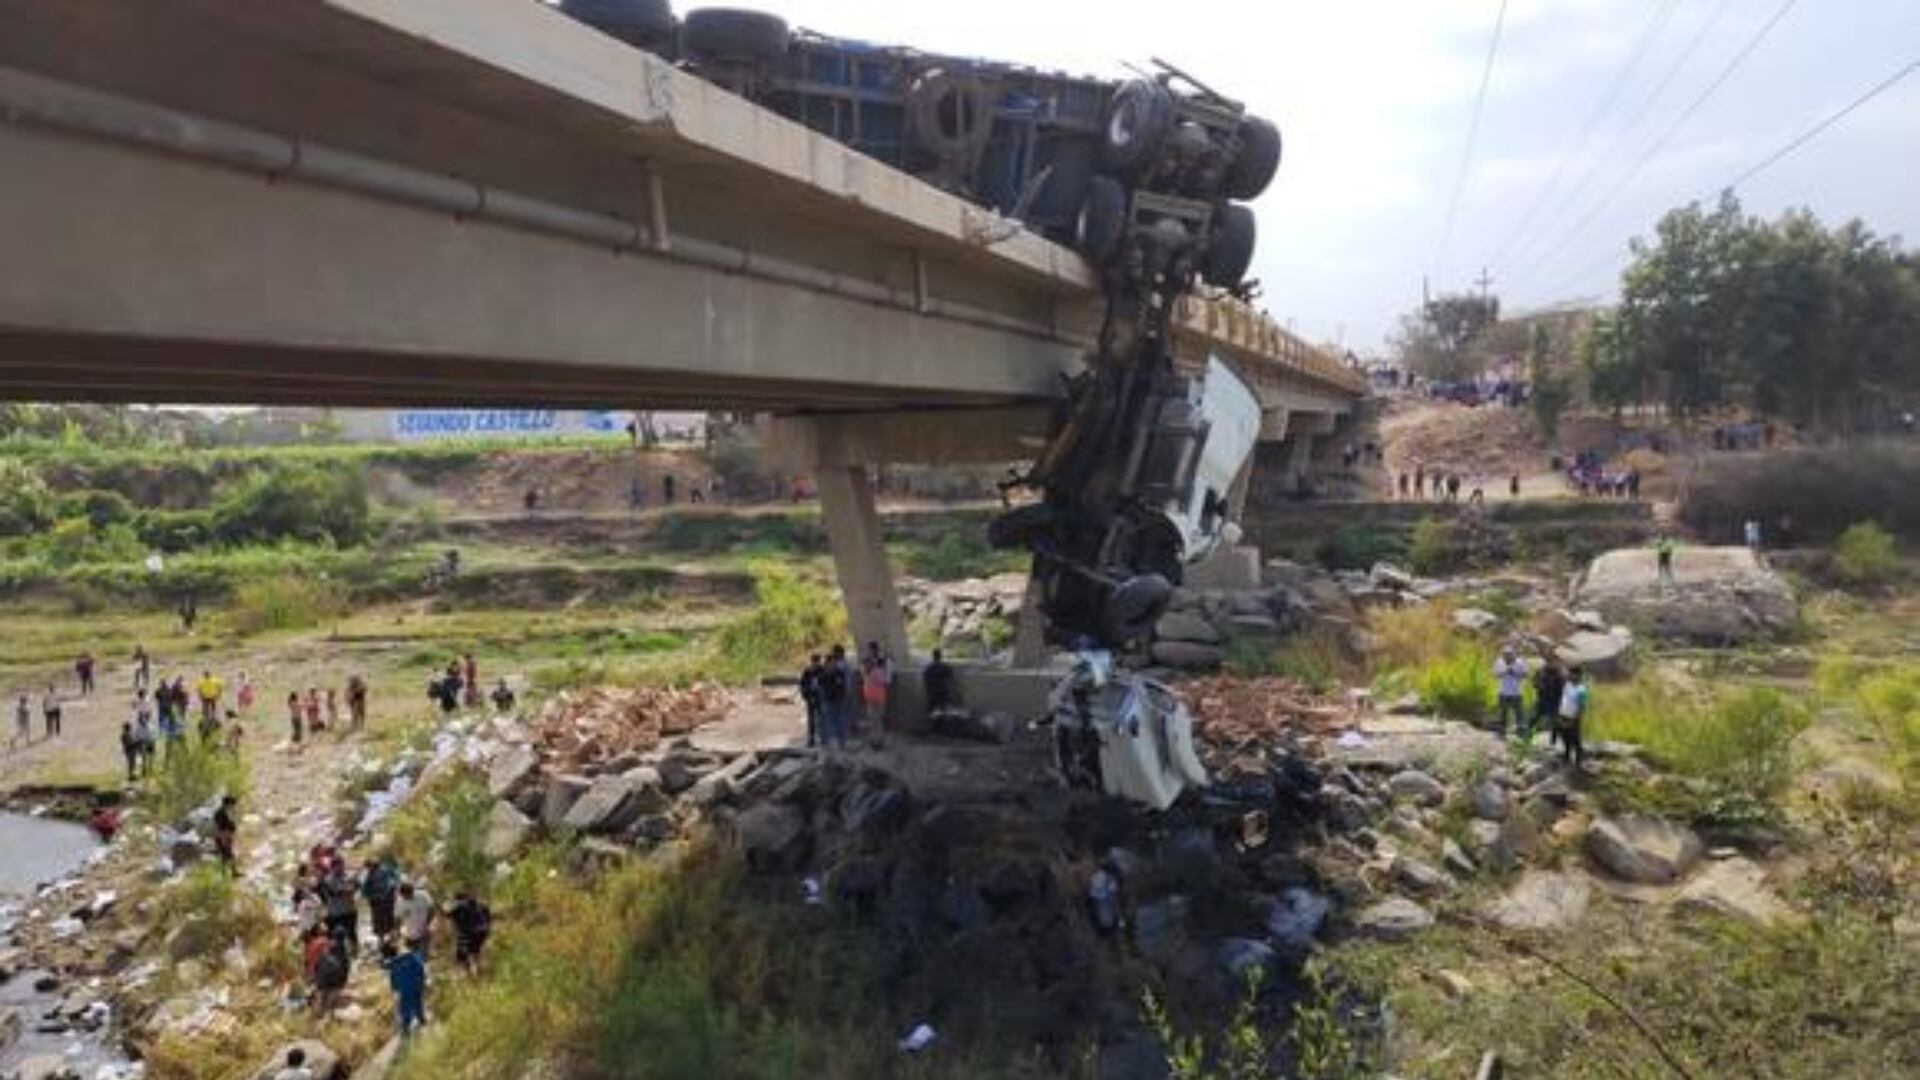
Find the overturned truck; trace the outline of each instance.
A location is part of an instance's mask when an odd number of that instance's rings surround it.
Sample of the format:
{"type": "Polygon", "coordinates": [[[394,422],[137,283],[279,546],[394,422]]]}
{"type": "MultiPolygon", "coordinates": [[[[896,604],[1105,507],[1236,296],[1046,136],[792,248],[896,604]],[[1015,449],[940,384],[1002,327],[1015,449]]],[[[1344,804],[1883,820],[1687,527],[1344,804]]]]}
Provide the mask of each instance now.
{"type": "MultiPolygon", "coordinates": [[[[794,31],[776,15],[731,8],[696,9],[677,19],[666,0],[562,0],[564,12],[641,49],[661,55],[780,114],[1081,251],[1102,273],[1106,309],[1094,356],[1066,389],[1039,461],[1010,484],[1038,494],[994,520],[989,537],[998,546],[1031,551],[1050,640],[1086,654],[1122,648],[1147,636],[1191,565],[1234,537],[1229,494],[1254,452],[1260,407],[1242,381],[1218,360],[1184,371],[1175,362],[1170,326],[1178,300],[1202,285],[1245,297],[1255,241],[1255,217],[1245,204],[1269,186],[1281,159],[1281,137],[1274,124],[1168,64],[1149,77],[1113,82],[794,31]]],[[[1185,715],[1158,689],[1118,693],[1056,694],[1063,730],[1100,727],[1104,738],[1134,739],[1171,769],[1191,772],[1191,754],[1168,748],[1187,739],[1185,715]],[[1125,721],[1098,703],[1127,701],[1125,721]]],[[[1130,678],[1082,663],[1101,683],[1130,678]]],[[[1071,739],[1062,738],[1063,770],[1087,772],[1065,759],[1071,739]]],[[[1163,804],[1172,797],[1161,784],[1146,801],[1163,804]]]]}

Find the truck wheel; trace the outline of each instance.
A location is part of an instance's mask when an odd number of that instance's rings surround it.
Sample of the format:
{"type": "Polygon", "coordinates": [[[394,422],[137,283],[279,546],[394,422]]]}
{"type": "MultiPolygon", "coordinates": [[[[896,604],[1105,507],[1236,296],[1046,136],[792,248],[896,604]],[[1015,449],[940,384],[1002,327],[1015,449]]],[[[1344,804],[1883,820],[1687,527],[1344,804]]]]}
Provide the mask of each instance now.
{"type": "Polygon", "coordinates": [[[787,23],[779,17],[751,10],[727,8],[707,8],[688,12],[683,25],[683,41],[688,53],[698,56],[728,60],[773,61],[785,56],[790,43],[790,33],[787,23]]]}
{"type": "Polygon", "coordinates": [[[1094,263],[1104,265],[1112,260],[1119,250],[1127,222],[1127,196],[1119,183],[1110,177],[1096,176],[1089,182],[1076,225],[1076,243],[1079,250],[1094,263]]]}
{"type": "Polygon", "coordinates": [[[1130,578],[1113,589],[1103,605],[1101,621],[1108,642],[1122,644],[1140,640],[1148,636],[1170,603],[1174,589],[1167,579],[1157,574],[1149,573],[1130,578]]]}
{"type": "Polygon", "coordinates": [[[1071,226],[1085,200],[1093,175],[1097,149],[1090,140],[1061,140],[1053,144],[1049,162],[1040,167],[1051,170],[1029,208],[1028,216],[1031,221],[1048,226],[1060,225],[1071,226]]]}
{"type": "Polygon", "coordinates": [[[986,142],[990,136],[998,103],[995,88],[985,80],[936,68],[927,72],[913,82],[906,101],[908,129],[917,148],[940,161],[963,159],[986,142]]]}
{"type": "Polygon", "coordinates": [[[1269,186],[1281,161],[1282,139],[1279,130],[1272,122],[1260,117],[1247,116],[1242,119],[1239,129],[1239,152],[1227,170],[1223,184],[1223,193],[1227,198],[1244,201],[1254,200],[1269,186]]]}
{"type": "Polygon", "coordinates": [[[1173,126],[1174,104],[1170,92],[1158,83],[1146,80],[1132,80],[1121,85],[1109,103],[1103,139],[1104,156],[1108,165],[1119,175],[1130,178],[1143,172],[1158,157],[1161,146],[1173,126]]]}
{"type": "Polygon", "coordinates": [[[989,521],[987,528],[987,539],[990,546],[1000,550],[1014,550],[1030,548],[1036,535],[1052,527],[1054,520],[1053,508],[1043,503],[1036,503],[1014,508],[998,515],[989,521]]]}
{"type": "Polygon", "coordinates": [[[1216,210],[1212,227],[1212,242],[1208,248],[1202,276],[1206,283],[1222,289],[1233,289],[1241,284],[1250,268],[1256,239],[1256,224],[1254,215],[1250,208],[1239,204],[1221,204],[1216,210]]]}
{"type": "Polygon", "coordinates": [[[561,9],[564,14],[601,32],[633,46],[651,51],[671,41],[674,33],[675,23],[669,0],[562,0],[561,9]]]}

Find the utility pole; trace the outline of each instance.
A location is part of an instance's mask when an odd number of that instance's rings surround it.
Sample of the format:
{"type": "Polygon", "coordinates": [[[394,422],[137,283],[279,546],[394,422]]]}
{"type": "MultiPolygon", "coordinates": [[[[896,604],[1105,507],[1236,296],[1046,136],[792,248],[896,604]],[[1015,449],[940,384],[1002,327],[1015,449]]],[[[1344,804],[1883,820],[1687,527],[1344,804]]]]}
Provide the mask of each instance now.
{"type": "Polygon", "coordinates": [[[1490,288],[1493,282],[1487,268],[1483,266],[1479,276],[1473,283],[1480,287],[1482,301],[1487,300],[1490,295],[1490,288]]]}

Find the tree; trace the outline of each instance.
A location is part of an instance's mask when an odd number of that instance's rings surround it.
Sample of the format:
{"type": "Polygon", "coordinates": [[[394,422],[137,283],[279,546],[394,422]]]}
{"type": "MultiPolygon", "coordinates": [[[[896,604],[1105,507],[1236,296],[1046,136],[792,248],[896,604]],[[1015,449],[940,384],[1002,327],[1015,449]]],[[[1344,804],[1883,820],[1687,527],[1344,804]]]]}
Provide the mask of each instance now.
{"type": "Polygon", "coordinates": [[[1400,331],[1394,342],[1401,364],[1404,368],[1434,380],[1452,382],[1470,379],[1478,374],[1484,362],[1471,348],[1477,337],[1498,320],[1499,303],[1497,298],[1475,294],[1442,295],[1424,304],[1421,309],[1402,318],[1400,331]]]}
{"type": "Polygon", "coordinates": [[[1530,402],[1535,419],[1545,440],[1550,444],[1557,440],[1559,422],[1564,411],[1572,402],[1574,388],[1571,376],[1555,355],[1552,331],[1543,320],[1532,323],[1528,352],[1528,371],[1530,386],[1530,402]]]}

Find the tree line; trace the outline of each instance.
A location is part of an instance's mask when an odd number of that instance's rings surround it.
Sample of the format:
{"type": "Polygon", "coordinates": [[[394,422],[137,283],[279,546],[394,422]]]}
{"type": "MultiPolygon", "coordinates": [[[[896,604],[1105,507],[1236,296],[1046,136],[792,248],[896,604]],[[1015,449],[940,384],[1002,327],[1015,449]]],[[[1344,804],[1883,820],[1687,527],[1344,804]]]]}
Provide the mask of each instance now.
{"type": "Polygon", "coordinates": [[[1549,433],[1561,407],[1579,400],[1617,411],[1632,406],[1660,406],[1682,420],[1729,407],[1817,431],[1847,433],[1889,429],[1905,412],[1920,411],[1920,254],[1854,220],[1829,229],[1807,210],[1791,211],[1771,221],[1744,214],[1730,192],[1712,207],[1692,203],[1664,215],[1651,238],[1634,240],[1618,304],[1610,309],[1556,313],[1501,321],[1496,298],[1443,295],[1404,319],[1396,344],[1401,364],[1432,379],[1452,381],[1478,374],[1494,356],[1522,357],[1537,392],[1536,409],[1549,433]]]}

